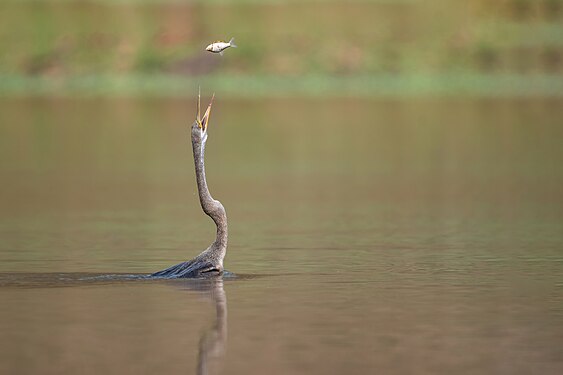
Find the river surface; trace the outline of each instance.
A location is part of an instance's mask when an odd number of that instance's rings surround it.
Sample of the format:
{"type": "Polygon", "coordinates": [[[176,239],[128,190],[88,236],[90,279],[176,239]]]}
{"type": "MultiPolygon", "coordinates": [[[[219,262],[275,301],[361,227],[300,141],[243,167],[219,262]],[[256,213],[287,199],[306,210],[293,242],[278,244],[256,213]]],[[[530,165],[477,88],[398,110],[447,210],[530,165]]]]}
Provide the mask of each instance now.
{"type": "Polygon", "coordinates": [[[214,239],[214,224],[201,211],[197,197],[188,129],[194,117],[194,99],[0,99],[0,374],[162,374],[166,373],[289,374],[563,374],[563,102],[559,100],[428,99],[383,100],[321,99],[227,100],[217,96],[211,118],[206,163],[210,191],[228,210],[230,238],[225,267],[237,276],[217,280],[149,280],[139,277],[195,256],[214,239]]]}

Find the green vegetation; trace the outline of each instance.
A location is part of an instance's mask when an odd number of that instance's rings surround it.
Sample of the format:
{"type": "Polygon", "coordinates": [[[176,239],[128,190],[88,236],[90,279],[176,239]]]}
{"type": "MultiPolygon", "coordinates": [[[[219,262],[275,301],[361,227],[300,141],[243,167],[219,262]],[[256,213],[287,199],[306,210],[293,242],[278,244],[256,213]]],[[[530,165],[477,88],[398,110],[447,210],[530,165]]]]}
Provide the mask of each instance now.
{"type": "Polygon", "coordinates": [[[563,0],[470,0],[462,2],[424,1],[276,1],[221,1],[184,3],[176,1],[82,1],[72,0],[18,1],[8,0],[0,4],[0,91],[2,95],[126,94],[185,95],[191,93],[196,82],[214,81],[214,87],[232,95],[288,95],[292,94],[401,95],[468,93],[482,95],[562,95],[563,45],[563,0]],[[223,57],[206,53],[203,49],[210,41],[235,36],[241,48],[229,51],[223,57]]]}
{"type": "Polygon", "coordinates": [[[563,77],[544,75],[527,76],[513,75],[448,74],[436,75],[389,75],[340,77],[320,75],[311,75],[296,77],[287,77],[268,75],[243,75],[231,76],[222,74],[191,77],[180,77],[164,74],[128,74],[123,76],[107,75],[78,76],[61,79],[45,77],[0,76],[2,83],[1,96],[16,96],[39,95],[62,96],[193,96],[197,91],[198,85],[209,88],[225,97],[257,97],[261,96],[284,97],[295,95],[320,97],[325,96],[394,97],[405,97],[426,95],[439,96],[454,95],[488,97],[541,97],[550,96],[557,97],[563,95],[563,77]]]}

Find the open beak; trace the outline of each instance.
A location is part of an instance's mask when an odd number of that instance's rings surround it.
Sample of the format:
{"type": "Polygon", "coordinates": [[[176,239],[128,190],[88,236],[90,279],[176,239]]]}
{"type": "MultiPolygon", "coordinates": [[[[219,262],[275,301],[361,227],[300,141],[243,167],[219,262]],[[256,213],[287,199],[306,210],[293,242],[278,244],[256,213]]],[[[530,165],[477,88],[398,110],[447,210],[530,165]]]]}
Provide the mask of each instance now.
{"type": "Polygon", "coordinates": [[[211,100],[211,101],[206,110],[203,116],[204,117],[200,117],[200,104],[201,96],[199,92],[198,97],[198,102],[197,115],[196,120],[200,129],[204,132],[208,129],[207,128],[210,116],[212,106],[214,97],[214,93],[211,100]]]}

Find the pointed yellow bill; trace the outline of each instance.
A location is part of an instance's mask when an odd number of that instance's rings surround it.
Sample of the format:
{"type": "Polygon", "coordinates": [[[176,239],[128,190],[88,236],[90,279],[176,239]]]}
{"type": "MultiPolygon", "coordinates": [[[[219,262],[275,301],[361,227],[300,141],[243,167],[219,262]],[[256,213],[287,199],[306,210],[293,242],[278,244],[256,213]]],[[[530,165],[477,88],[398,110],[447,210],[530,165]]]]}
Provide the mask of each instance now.
{"type": "Polygon", "coordinates": [[[209,122],[210,115],[213,102],[214,98],[214,93],[212,97],[212,98],[207,108],[202,120],[202,126],[204,131],[206,130],[209,122]]]}
{"type": "Polygon", "coordinates": [[[201,90],[199,86],[198,89],[198,94],[197,109],[196,120],[198,124],[199,128],[203,128],[202,127],[200,116],[200,106],[201,94],[201,90]]]}
{"type": "Polygon", "coordinates": [[[203,117],[200,117],[200,103],[201,99],[200,90],[198,94],[197,115],[196,120],[200,129],[201,128],[204,132],[207,128],[210,116],[212,106],[214,98],[214,93],[213,95],[210,103],[207,108],[205,113],[204,113],[203,117]]]}

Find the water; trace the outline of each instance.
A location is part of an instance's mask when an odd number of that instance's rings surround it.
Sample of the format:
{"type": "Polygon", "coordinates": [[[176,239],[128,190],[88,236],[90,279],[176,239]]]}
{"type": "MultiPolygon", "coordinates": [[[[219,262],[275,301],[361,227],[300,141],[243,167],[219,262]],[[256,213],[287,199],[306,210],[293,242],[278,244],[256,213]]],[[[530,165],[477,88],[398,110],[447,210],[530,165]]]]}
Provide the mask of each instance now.
{"type": "Polygon", "coordinates": [[[187,128],[193,117],[193,99],[82,99],[0,99],[0,333],[0,374],[118,373],[343,374],[348,373],[427,374],[560,374],[563,370],[563,131],[561,100],[305,100],[285,99],[254,101],[217,99],[212,114],[206,159],[210,192],[227,207],[231,234],[225,267],[239,276],[216,281],[151,281],[131,276],[153,272],[196,255],[214,239],[213,223],[201,213],[197,198],[187,128]]]}

